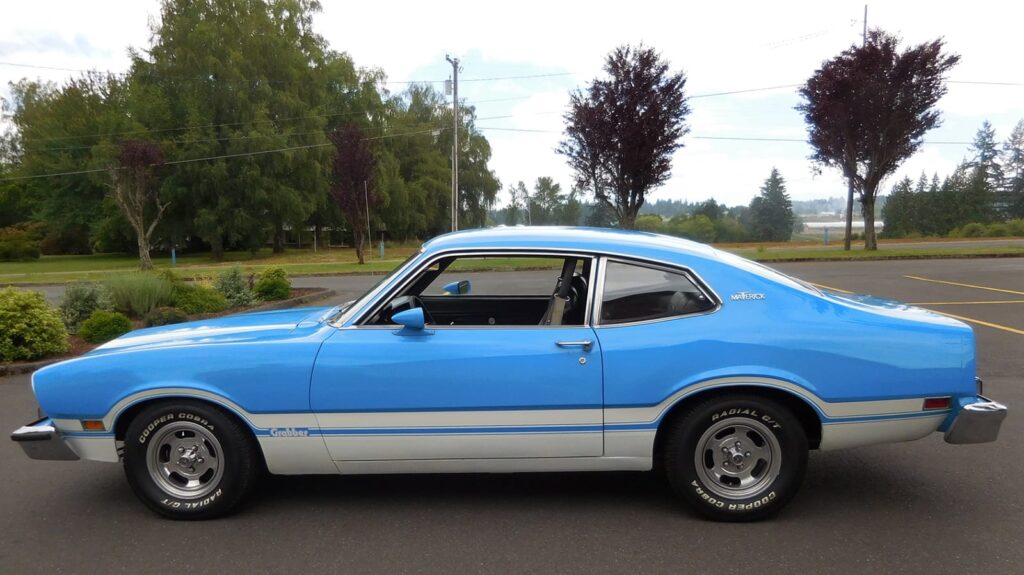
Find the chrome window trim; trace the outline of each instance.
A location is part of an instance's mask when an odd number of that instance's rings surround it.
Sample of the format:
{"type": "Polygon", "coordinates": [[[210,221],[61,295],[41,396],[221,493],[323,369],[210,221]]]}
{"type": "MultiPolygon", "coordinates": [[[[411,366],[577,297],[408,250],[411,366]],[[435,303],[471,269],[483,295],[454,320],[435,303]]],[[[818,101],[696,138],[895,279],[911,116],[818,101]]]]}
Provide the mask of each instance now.
{"type": "MultiPolygon", "coordinates": [[[[477,257],[499,256],[506,257],[524,256],[529,257],[574,257],[592,260],[591,279],[594,280],[596,264],[602,255],[558,248],[525,248],[455,248],[439,251],[427,258],[410,260],[410,265],[418,260],[422,262],[411,272],[406,265],[401,272],[405,276],[386,293],[375,293],[372,300],[365,305],[343,328],[376,329],[385,329],[394,330],[396,326],[373,326],[361,324],[380,310],[384,303],[403,290],[423,271],[438,260],[448,257],[472,256],[477,257]]],[[[537,328],[550,329],[586,328],[591,326],[588,320],[593,304],[592,289],[588,289],[588,301],[584,316],[585,321],[583,325],[573,326],[488,326],[448,326],[430,325],[429,329],[533,329],[537,328]]]]}
{"type": "Polygon", "coordinates": [[[722,300],[708,283],[689,267],[641,258],[636,258],[625,256],[601,256],[599,285],[595,294],[597,301],[591,323],[595,329],[604,328],[604,329],[642,325],[671,321],[712,314],[720,310],[723,304],[722,300]],[[605,282],[608,262],[613,262],[661,270],[683,275],[705,296],[715,303],[714,307],[705,311],[630,322],[620,322],[604,324],[600,321],[600,313],[603,302],[605,282]]]}

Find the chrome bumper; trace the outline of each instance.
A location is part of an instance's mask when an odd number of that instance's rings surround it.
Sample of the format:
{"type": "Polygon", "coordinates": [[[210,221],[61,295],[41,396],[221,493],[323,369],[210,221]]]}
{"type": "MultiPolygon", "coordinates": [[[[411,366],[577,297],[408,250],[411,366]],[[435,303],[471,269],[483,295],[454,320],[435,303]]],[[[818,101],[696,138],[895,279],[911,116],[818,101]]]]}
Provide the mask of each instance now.
{"type": "Polygon", "coordinates": [[[24,426],[12,432],[11,439],[20,445],[28,457],[39,460],[63,460],[67,461],[79,459],[78,455],[74,453],[63,439],[50,418],[44,418],[24,426]]]}
{"type": "Polygon", "coordinates": [[[993,442],[998,436],[1001,424],[1007,415],[1007,406],[978,395],[981,401],[964,406],[956,416],[945,434],[945,442],[953,444],[967,444],[993,442]]]}

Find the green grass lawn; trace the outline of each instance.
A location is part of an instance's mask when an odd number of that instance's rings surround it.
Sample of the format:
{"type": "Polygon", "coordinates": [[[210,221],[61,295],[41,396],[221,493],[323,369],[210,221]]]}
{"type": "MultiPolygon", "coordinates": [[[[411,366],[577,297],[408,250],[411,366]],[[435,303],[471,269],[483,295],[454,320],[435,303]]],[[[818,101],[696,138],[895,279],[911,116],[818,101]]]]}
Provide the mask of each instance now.
{"type": "MultiPolygon", "coordinates": [[[[421,247],[418,243],[387,246],[384,260],[379,258],[377,249],[367,250],[366,265],[358,264],[352,248],[333,248],[314,252],[310,249],[291,249],[277,256],[268,249],[257,252],[230,252],[219,262],[211,260],[208,254],[191,254],[179,256],[175,267],[171,268],[169,256],[153,258],[156,269],[171,269],[182,277],[210,277],[237,265],[245,273],[258,272],[268,267],[280,266],[293,276],[304,275],[358,273],[384,273],[391,270],[421,247]]],[[[978,247],[943,247],[939,246],[886,248],[884,244],[875,253],[858,248],[845,253],[839,245],[827,247],[819,246],[796,247],[777,244],[763,248],[734,244],[724,248],[746,258],[762,261],[823,260],[839,259],[844,260],[917,257],[957,257],[1018,255],[1024,257],[1024,246],[978,247]]],[[[115,274],[130,273],[138,268],[137,258],[130,255],[97,254],[99,255],[45,256],[35,262],[0,262],[0,285],[35,283],[62,283],[70,281],[101,280],[115,274]]],[[[487,258],[459,263],[461,270],[511,270],[537,267],[537,260],[526,258],[487,258]]]]}
{"type": "MultiPolygon", "coordinates": [[[[293,275],[352,273],[383,273],[392,269],[420,248],[420,244],[406,244],[387,247],[384,259],[380,259],[378,249],[367,250],[366,264],[358,264],[354,249],[348,248],[321,249],[314,253],[311,249],[294,249],[275,256],[269,249],[256,252],[227,252],[223,261],[214,261],[206,254],[179,255],[173,269],[169,257],[153,257],[156,270],[171,269],[181,277],[197,277],[212,276],[232,267],[238,267],[245,273],[257,272],[270,267],[280,266],[293,275]]],[[[0,285],[27,283],[59,283],[82,280],[100,280],[114,274],[133,272],[138,269],[138,258],[131,255],[99,254],[95,255],[44,256],[38,260],[26,262],[0,262],[0,285]]]]}

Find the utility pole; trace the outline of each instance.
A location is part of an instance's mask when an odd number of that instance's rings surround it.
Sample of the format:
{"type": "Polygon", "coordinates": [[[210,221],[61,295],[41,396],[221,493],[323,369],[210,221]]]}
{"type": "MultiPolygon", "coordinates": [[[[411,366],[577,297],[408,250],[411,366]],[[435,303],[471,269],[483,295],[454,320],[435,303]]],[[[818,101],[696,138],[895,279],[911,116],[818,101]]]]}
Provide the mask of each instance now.
{"type": "Polygon", "coordinates": [[[868,6],[869,5],[865,4],[864,9],[863,25],[862,40],[862,47],[866,44],[867,24],[868,6]]]}
{"type": "Polygon", "coordinates": [[[364,199],[366,210],[366,231],[367,241],[372,247],[372,238],[370,224],[370,209],[368,201],[368,192],[367,183],[364,179],[364,199]]]}
{"type": "MultiPolygon", "coordinates": [[[[846,214],[846,226],[844,242],[844,251],[851,251],[851,245],[853,208],[854,180],[852,174],[848,179],[848,192],[846,214]]],[[[865,4],[864,9],[862,40],[862,48],[866,45],[868,5],[865,4]]]]}
{"type": "Polygon", "coordinates": [[[446,55],[446,60],[452,65],[453,71],[453,134],[452,179],[451,222],[452,231],[458,231],[458,209],[459,205],[458,190],[458,163],[459,141],[459,112],[458,89],[458,74],[460,70],[459,59],[446,55]]]}

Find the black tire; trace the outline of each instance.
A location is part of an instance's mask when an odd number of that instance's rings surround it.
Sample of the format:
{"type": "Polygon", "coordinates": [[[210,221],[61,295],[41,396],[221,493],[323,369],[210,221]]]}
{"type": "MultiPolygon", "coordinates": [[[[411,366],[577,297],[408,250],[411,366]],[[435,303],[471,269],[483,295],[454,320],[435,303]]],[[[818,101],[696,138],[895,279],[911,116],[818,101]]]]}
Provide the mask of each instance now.
{"type": "Polygon", "coordinates": [[[227,514],[239,504],[254,485],[260,466],[258,448],[250,430],[233,416],[210,404],[187,400],[174,400],[157,403],[141,411],[128,425],[124,443],[124,468],[128,482],[135,494],[150,508],[161,515],[174,519],[209,519],[227,514]],[[182,458],[171,454],[180,450],[182,458]],[[172,444],[181,444],[175,451],[172,444]],[[181,462],[192,463],[190,468],[181,462]]]}
{"type": "Polygon", "coordinates": [[[784,405],[772,399],[751,394],[734,393],[716,396],[694,404],[669,422],[663,453],[665,474],[674,492],[692,508],[705,517],[719,521],[753,521],[766,518],[780,511],[797,492],[804,477],[808,453],[806,433],[800,423],[784,405]]]}

